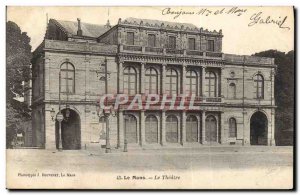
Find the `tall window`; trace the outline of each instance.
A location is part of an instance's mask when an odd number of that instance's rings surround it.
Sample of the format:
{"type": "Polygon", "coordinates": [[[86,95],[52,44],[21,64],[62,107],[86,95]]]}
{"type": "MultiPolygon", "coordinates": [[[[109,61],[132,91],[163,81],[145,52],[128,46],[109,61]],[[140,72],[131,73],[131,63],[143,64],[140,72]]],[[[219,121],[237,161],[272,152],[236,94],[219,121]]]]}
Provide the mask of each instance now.
{"type": "Polygon", "coordinates": [[[255,90],[256,88],[255,94],[257,99],[263,99],[264,97],[264,80],[262,76],[263,75],[258,74],[257,75],[256,74],[254,78],[255,90]]]}
{"type": "Polygon", "coordinates": [[[229,88],[229,92],[228,97],[231,99],[235,99],[236,97],[236,85],[234,83],[230,83],[229,88]]]}
{"type": "Polygon", "coordinates": [[[176,37],[174,36],[169,36],[169,38],[168,47],[174,49],[176,48],[176,37]]]}
{"type": "Polygon", "coordinates": [[[206,72],[205,76],[206,82],[206,93],[208,96],[209,97],[216,97],[216,77],[215,73],[211,72],[206,72]]]}
{"type": "Polygon", "coordinates": [[[167,115],[166,122],[166,142],[175,143],[179,142],[178,141],[178,121],[177,117],[173,115],[169,115],[168,117],[167,115]]]}
{"type": "Polygon", "coordinates": [[[137,75],[136,71],[133,67],[129,66],[124,69],[124,74],[123,78],[124,78],[123,82],[124,86],[124,93],[127,93],[129,95],[133,95],[137,93],[137,75]]]}
{"type": "Polygon", "coordinates": [[[208,46],[207,51],[214,51],[215,47],[214,49],[214,40],[208,40],[208,46]]]}
{"type": "Polygon", "coordinates": [[[156,36],[153,34],[148,34],[148,46],[151,47],[155,47],[156,46],[155,41],[156,43],[156,36]]]}
{"type": "Polygon", "coordinates": [[[75,71],[74,67],[70,62],[69,64],[68,62],[61,65],[61,70],[60,68],[61,73],[60,78],[61,92],[66,93],[75,93],[75,71]]]}
{"type": "Polygon", "coordinates": [[[147,69],[145,73],[145,93],[148,94],[158,94],[158,75],[157,71],[154,68],[150,67],[152,68],[147,69]]]}
{"type": "Polygon", "coordinates": [[[189,50],[195,50],[195,39],[193,38],[189,38],[188,41],[189,50]]]}
{"type": "Polygon", "coordinates": [[[134,32],[127,32],[127,36],[126,43],[128,45],[134,45],[134,32]]]}
{"type": "Polygon", "coordinates": [[[170,95],[174,94],[178,94],[178,75],[176,70],[172,69],[168,69],[166,75],[166,93],[170,95]]]}
{"type": "Polygon", "coordinates": [[[188,95],[195,94],[193,95],[198,95],[198,84],[197,73],[194,71],[187,71],[186,76],[186,92],[188,95]]]}
{"type": "Polygon", "coordinates": [[[236,137],[237,137],[237,127],[236,120],[234,118],[230,118],[229,121],[229,137],[233,138],[236,137]]]}
{"type": "Polygon", "coordinates": [[[158,143],[158,122],[157,118],[154,115],[150,115],[146,117],[145,124],[145,141],[148,143],[158,143]]]}

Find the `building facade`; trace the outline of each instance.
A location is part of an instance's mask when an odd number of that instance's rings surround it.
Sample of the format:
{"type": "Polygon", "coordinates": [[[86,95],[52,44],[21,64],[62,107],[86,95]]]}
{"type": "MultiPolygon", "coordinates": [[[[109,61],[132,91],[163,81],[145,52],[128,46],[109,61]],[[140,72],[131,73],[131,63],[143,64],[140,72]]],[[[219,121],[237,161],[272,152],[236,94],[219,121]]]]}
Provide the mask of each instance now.
{"type": "Polygon", "coordinates": [[[275,145],[274,135],[275,123],[274,79],[276,66],[273,59],[260,57],[235,55],[222,53],[222,31],[210,31],[199,28],[191,24],[160,21],[144,19],[129,18],[124,20],[119,19],[118,24],[112,27],[109,23],[103,26],[77,22],[62,21],[50,19],[44,41],[35,51],[32,62],[33,79],[32,110],[34,146],[50,149],[58,148],[58,123],[52,113],[57,114],[60,109],[64,116],[68,115],[67,120],[62,120],[62,149],[88,149],[105,145],[106,129],[105,117],[97,115],[97,102],[105,93],[105,83],[101,77],[101,72],[104,63],[107,67],[108,77],[107,89],[109,94],[128,94],[130,100],[137,94],[147,97],[148,94],[168,95],[181,94],[187,95],[184,102],[189,104],[191,95],[195,96],[195,104],[198,109],[163,109],[153,106],[148,109],[128,109],[118,108],[115,115],[109,117],[109,135],[111,148],[123,148],[125,139],[129,146],[144,147],[164,147],[172,146],[193,147],[209,145],[275,145]]]}

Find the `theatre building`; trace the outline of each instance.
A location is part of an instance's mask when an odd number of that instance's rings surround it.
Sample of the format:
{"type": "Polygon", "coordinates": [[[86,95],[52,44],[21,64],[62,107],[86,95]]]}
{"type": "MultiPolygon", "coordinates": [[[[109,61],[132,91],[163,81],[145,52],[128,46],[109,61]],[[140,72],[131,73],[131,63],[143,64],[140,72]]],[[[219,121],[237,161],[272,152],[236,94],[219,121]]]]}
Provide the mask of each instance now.
{"type": "Polygon", "coordinates": [[[209,31],[191,24],[132,18],[119,19],[115,27],[109,24],[99,25],[84,23],[79,19],[75,22],[50,19],[47,28],[44,40],[34,52],[32,63],[33,84],[32,89],[32,109],[33,145],[41,148],[54,149],[58,148],[58,138],[62,137],[62,149],[84,149],[99,148],[106,143],[106,118],[97,112],[97,102],[105,93],[105,77],[107,81],[107,94],[128,94],[130,102],[137,93],[147,97],[147,94],[169,95],[184,94],[188,95],[185,101],[190,102],[189,95],[195,95],[194,103],[199,109],[187,109],[181,110],[152,107],[148,109],[126,109],[119,107],[114,113],[109,116],[109,138],[112,150],[123,149],[125,140],[129,147],[139,147],[143,148],[160,147],[204,147],[210,145],[275,145],[274,135],[275,121],[274,80],[276,66],[273,59],[253,56],[226,54],[222,52],[222,30],[216,31],[209,31]],[[63,115],[60,132],[56,116],[60,111],[63,115]],[[103,72],[103,67],[107,67],[107,77],[103,72]]]}

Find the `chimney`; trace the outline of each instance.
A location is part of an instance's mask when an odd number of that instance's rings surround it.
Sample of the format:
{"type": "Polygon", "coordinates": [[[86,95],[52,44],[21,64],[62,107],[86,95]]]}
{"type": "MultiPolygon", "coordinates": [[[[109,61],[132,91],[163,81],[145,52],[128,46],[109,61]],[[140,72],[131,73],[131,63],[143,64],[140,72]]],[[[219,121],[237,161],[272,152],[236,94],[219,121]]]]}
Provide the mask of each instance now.
{"type": "Polygon", "coordinates": [[[77,33],[78,36],[82,36],[81,22],[79,17],[78,19],[77,17],[78,24],[78,28],[77,33]]]}

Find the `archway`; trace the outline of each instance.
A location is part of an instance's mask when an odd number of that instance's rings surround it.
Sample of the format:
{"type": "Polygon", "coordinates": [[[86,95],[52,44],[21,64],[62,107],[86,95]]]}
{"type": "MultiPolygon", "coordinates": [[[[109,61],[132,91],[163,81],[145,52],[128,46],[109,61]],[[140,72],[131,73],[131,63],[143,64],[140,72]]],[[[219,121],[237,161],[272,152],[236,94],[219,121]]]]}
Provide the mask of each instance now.
{"type": "Polygon", "coordinates": [[[154,115],[150,115],[146,117],[145,124],[145,141],[148,143],[158,143],[158,122],[157,118],[154,115]]]}
{"type": "Polygon", "coordinates": [[[136,116],[130,115],[126,115],[124,119],[125,121],[125,138],[127,141],[127,143],[138,143],[137,125],[137,121],[135,117],[136,116]]]}
{"type": "Polygon", "coordinates": [[[186,120],[186,141],[189,142],[197,142],[198,140],[198,122],[197,117],[193,115],[189,115],[186,120]]]}
{"type": "MultiPolygon", "coordinates": [[[[64,119],[61,123],[61,129],[62,137],[61,135],[62,141],[62,146],[63,150],[77,150],[81,149],[81,129],[80,118],[78,114],[73,110],[70,109],[70,114],[68,120],[66,117],[66,109],[64,109],[61,111],[64,117],[64,119]]],[[[56,123],[56,145],[58,149],[58,132],[59,124],[57,120],[56,123]]]]}
{"type": "Polygon", "coordinates": [[[216,119],[213,115],[209,115],[206,119],[205,124],[205,138],[208,143],[212,143],[217,142],[217,123],[216,119]]]}
{"type": "Polygon", "coordinates": [[[250,120],[250,144],[253,145],[267,145],[267,138],[268,122],[267,118],[265,114],[259,111],[253,114],[250,120]]]}

